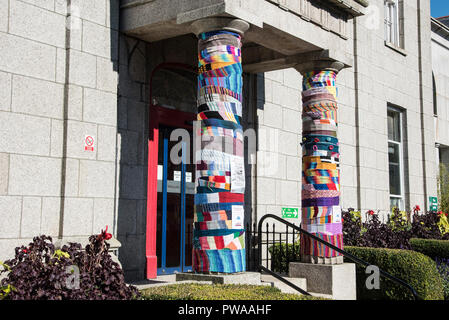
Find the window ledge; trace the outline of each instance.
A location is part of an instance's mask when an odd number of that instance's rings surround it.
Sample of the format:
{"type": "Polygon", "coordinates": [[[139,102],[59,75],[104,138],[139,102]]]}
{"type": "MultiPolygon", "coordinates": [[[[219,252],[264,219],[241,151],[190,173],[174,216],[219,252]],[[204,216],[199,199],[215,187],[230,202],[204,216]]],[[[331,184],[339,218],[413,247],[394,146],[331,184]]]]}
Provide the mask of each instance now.
{"type": "Polygon", "coordinates": [[[403,56],[407,56],[407,52],[402,48],[401,48],[394,44],[390,42],[385,41],[385,46],[386,46],[395,51],[403,55],[403,56]]]}

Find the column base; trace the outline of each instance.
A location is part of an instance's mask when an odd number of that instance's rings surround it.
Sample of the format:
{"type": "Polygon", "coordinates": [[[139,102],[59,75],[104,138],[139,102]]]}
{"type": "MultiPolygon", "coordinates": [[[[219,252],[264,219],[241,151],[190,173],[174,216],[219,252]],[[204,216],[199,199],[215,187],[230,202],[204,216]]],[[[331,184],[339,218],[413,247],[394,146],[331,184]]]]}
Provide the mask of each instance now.
{"type": "Polygon", "coordinates": [[[318,257],[307,255],[301,255],[301,262],[306,263],[315,264],[334,265],[343,264],[344,261],[343,256],[340,256],[328,258],[322,257],[318,257]]]}
{"type": "Polygon", "coordinates": [[[176,281],[208,281],[214,284],[236,284],[257,285],[261,285],[261,274],[257,272],[241,272],[232,274],[214,273],[216,274],[208,273],[210,274],[188,272],[190,273],[176,273],[176,281]]]}
{"type": "Polygon", "coordinates": [[[356,269],[354,263],[347,263],[335,265],[329,265],[292,262],[289,265],[289,278],[305,278],[307,281],[307,292],[320,294],[331,295],[334,300],[356,300],[356,269]]]}

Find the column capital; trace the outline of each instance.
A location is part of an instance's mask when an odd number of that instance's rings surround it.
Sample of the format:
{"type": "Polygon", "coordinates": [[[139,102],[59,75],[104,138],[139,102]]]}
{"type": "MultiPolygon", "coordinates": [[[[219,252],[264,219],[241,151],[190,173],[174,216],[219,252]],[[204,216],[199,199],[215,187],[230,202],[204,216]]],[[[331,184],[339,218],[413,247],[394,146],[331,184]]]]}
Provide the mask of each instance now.
{"type": "Polygon", "coordinates": [[[315,71],[333,71],[337,73],[344,68],[345,68],[345,64],[339,61],[331,60],[319,59],[321,60],[316,60],[306,61],[298,64],[294,66],[295,69],[303,75],[308,72],[315,71]]]}
{"type": "Polygon", "coordinates": [[[210,18],[206,18],[194,21],[191,25],[193,31],[197,36],[201,33],[205,32],[221,30],[225,30],[238,33],[242,36],[250,27],[249,23],[243,20],[239,19],[223,17],[212,17],[210,18]]]}

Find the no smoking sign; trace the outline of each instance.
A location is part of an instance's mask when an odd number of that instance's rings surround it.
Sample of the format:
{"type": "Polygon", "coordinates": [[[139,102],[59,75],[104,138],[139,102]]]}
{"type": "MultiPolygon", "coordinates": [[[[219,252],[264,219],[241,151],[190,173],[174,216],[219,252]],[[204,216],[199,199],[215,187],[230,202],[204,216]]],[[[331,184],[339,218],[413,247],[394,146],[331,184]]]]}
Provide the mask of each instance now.
{"type": "Polygon", "coordinates": [[[94,144],[95,140],[93,136],[91,135],[86,135],[84,141],[84,150],[87,151],[94,151],[94,144]]]}

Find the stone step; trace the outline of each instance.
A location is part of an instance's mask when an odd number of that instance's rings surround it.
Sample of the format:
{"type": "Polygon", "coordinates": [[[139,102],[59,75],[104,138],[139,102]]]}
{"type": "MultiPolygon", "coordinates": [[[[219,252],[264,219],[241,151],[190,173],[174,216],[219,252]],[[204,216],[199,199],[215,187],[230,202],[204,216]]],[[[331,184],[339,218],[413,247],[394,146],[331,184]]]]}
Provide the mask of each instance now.
{"type": "Polygon", "coordinates": [[[163,286],[174,284],[185,283],[209,284],[212,284],[212,281],[200,281],[190,280],[180,281],[176,281],[176,274],[172,274],[170,275],[158,275],[157,278],[148,280],[142,280],[137,282],[133,282],[129,283],[135,286],[140,290],[147,289],[147,288],[163,286]]]}
{"type": "MultiPolygon", "coordinates": [[[[300,294],[298,291],[281,281],[271,275],[263,274],[262,273],[261,278],[262,283],[271,283],[271,286],[275,287],[279,289],[284,293],[287,293],[300,294]]],[[[302,289],[306,291],[307,291],[307,282],[305,278],[293,278],[285,277],[283,278],[290,282],[302,289]]]]}
{"type": "Polygon", "coordinates": [[[228,274],[224,273],[217,273],[203,274],[197,273],[190,272],[186,273],[176,273],[176,281],[194,280],[195,281],[210,281],[215,284],[234,284],[257,285],[261,285],[261,274],[257,272],[244,272],[228,274]]]}
{"type": "Polygon", "coordinates": [[[317,297],[323,298],[330,299],[334,300],[334,297],[332,295],[319,293],[309,292],[312,296],[317,297]]]}

